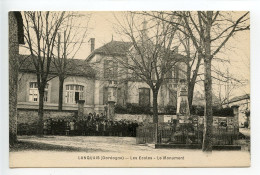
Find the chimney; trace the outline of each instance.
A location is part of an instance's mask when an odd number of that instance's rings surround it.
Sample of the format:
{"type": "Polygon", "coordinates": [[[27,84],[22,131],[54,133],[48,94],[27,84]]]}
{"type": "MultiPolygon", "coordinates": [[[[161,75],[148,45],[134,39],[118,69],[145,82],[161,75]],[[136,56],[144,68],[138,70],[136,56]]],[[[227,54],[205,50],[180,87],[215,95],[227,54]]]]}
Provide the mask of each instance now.
{"type": "Polygon", "coordinates": [[[88,42],[89,42],[90,46],[90,52],[93,52],[95,49],[95,38],[90,38],[88,42]]]}

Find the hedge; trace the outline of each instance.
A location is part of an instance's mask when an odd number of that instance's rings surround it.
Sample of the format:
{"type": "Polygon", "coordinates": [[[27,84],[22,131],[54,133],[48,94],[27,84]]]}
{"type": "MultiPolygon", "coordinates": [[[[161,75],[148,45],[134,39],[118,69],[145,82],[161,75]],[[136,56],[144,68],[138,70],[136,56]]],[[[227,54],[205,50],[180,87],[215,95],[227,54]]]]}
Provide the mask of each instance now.
{"type": "MultiPolygon", "coordinates": [[[[115,108],[115,113],[120,114],[145,114],[152,115],[152,108],[148,106],[140,106],[137,104],[127,103],[126,106],[116,105],[115,108]]],[[[220,108],[214,107],[212,108],[213,116],[233,116],[233,109],[231,108],[220,108]]],[[[204,107],[200,106],[192,106],[190,110],[191,115],[195,115],[204,116],[204,107]]],[[[158,114],[165,115],[176,115],[176,108],[177,107],[168,105],[164,108],[164,112],[158,114]]]]}

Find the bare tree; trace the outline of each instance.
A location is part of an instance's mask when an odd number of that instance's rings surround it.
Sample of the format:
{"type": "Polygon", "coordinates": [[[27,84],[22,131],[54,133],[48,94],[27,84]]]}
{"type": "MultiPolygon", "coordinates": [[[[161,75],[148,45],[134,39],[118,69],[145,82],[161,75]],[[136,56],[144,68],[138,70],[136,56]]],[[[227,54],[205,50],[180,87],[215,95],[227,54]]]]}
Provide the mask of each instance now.
{"type": "Polygon", "coordinates": [[[63,22],[66,19],[65,12],[48,12],[50,11],[44,12],[39,11],[37,12],[33,12],[27,11],[29,12],[24,12],[24,17],[25,21],[24,26],[25,33],[25,37],[27,44],[27,48],[30,50],[31,60],[35,68],[36,73],[37,77],[37,82],[39,94],[39,101],[38,118],[39,116],[38,122],[37,133],[38,137],[43,135],[43,125],[44,103],[44,94],[47,83],[49,80],[49,75],[51,63],[53,56],[53,51],[55,44],[55,40],[57,36],[63,22]]]}
{"type": "MultiPolygon", "coordinates": [[[[170,23],[178,28],[178,30],[184,31],[185,32],[181,32],[177,31],[176,34],[177,37],[174,39],[177,41],[179,54],[180,53],[184,55],[188,58],[185,62],[187,67],[188,68],[184,71],[186,72],[188,91],[188,98],[189,106],[191,107],[192,105],[194,90],[196,82],[197,84],[197,79],[201,65],[202,59],[201,55],[199,55],[196,49],[192,43],[191,38],[187,33],[187,29],[186,28],[183,24],[183,20],[181,15],[180,16],[178,12],[162,12],[158,11],[154,12],[154,11],[149,12],[145,11],[143,12],[139,12],[139,14],[143,14],[143,15],[147,16],[170,23]],[[172,18],[181,18],[182,20],[178,21],[174,21],[170,20],[172,18]]],[[[196,30],[193,27],[192,30],[196,30]]]]}
{"type": "Polygon", "coordinates": [[[250,26],[248,23],[249,19],[249,12],[241,12],[241,14],[237,13],[230,12],[210,11],[196,11],[198,12],[190,11],[184,12],[159,12],[154,15],[148,14],[148,15],[169,23],[178,28],[178,30],[187,37],[190,38],[196,51],[198,55],[198,58],[203,60],[204,68],[204,79],[205,99],[206,103],[205,107],[204,130],[203,151],[212,151],[212,125],[213,121],[212,110],[212,73],[211,75],[212,67],[212,60],[226,44],[232,36],[239,31],[249,30],[250,26]],[[182,17],[182,21],[178,22],[169,20],[169,19],[178,17],[182,17]],[[166,17],[161,14],[167,15],[167,19],[166,17]]]}
{"type": "MultiPolygon", "coordinates": [[[[151,19],[153,20],[149,20],[149,23],[145,20],[142,24],[142,28],[140,22],[138,25],[137,19],[141,17],[134,12],[126,13],[124,23],[120,23],[120,28],[124,36],[127,36],[132,43],[132,47],[128,53],[126,59],[118,59],[119,65],[123,68],[127,70],[127,79],[137,80],[141,80],[147,84],[151,88],[153,95],[153,122],[156,123],[158,122],[158,101],[157,103],[158,93],[160,88],[166,79],[169,72],[172,71],[175,64],[180,61],[184,61],[186,58],[181,55],[176,53],[174,49],[174,43],[173,43],[177,28],[173,26],[169,23],[159,20],[151,19]]],[[[172,20],[180,20],[179,18],[177,19],[173,18],[172,20]]]]}
{"type": "MultiPolygon", "coordinates": [[[[216,91],[218,92],[218,97],[220,109],[224,104],[229,104],[230,98],[228,97],[232,96],[233,91],[238,88],[240,88],[247,84],[248,83],[248,79],[236,78],[236,76],[229,73],[228,68],[225,73],[220,68],[213,65],[212,68],[212,75],[213,83],[212,81],[213,86],[215,85],[218,87],[216,91]]],[[[229,66],[231,65],[227,63],[229,66]]]]}
{"type": "Polygon", "coordinates": [[[204,64],[204,77],[205,99],[206,103],[205,107],[204,128],[203,151],[212,151],[212,126],[213,122],[212,107],[212,73],[211,75],[212,67],[212,60],[234,34],[239,31],[248,30],[250,26],[247,24],[249,12],[246,12],[240,16],[236,19],[232,19],[232,15],[223,13],[218,11],[217,12],[209,11],[200,11],[196,12],[185,12],[181,13],[183,17],[184,21],[184,25],[188,32],[181,30],[190,36],[199,55],[203,58],[204,64]],[[196,28],[196,32],[193,31],[192,28],[196,28]]]}
{"type": "MultiPolygon", "coordinates": [[[[87,35],[87,26],[83,26],[82,22],[80,21],[81,17],[85,17],[87,15],[80,15],[79,13],[73,12],[67,12],[70,13],[66,16],[70,16],[64,22],[61,27],[60,33],[58,35],[58,39],[55,43],[54,53],[55,55],[55,59],[52,59],[55,69],[59,78],[59,99],[58,110],[62,111],[63,99],[63,87],[64,81],[69,75],[68,73],[74,70],[77,66],[73,64],[72,58],[73,60],[84,42],[87,35]],[[61,39],[61,35],[63,35],[63,39],[61,39]]],[[[84,24],[88,24],[89,19],[89,15],[88,14],[87,19],[84,19],[84,24]]]]}
{"type": "Polygon", "coordinates": [[[199,72],[201,65],[202,58],[200,55],[199,57],[196,50],[194,47],[191,43],[191,41],[190,37],[188,37],[182,34],[183,33],[178,33],[179,38],[178,38],[181,44],[181,45],[184,49],[184,55],[189,58],[191,59],[185,62],[187,66],[186,72],[188,91],[188,100],[190,108],[190,110],[192,109],[191,106],[192,106],[194,91],[195,86],[197,82],[197,78],[199,74],[199,72]]]}

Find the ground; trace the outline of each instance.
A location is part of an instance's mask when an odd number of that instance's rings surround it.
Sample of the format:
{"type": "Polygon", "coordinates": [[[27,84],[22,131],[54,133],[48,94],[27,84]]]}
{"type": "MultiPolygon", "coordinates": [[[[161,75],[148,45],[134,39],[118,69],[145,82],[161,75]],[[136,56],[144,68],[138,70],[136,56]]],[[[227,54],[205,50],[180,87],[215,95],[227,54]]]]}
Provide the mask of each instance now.
{"type": "Polygon", "coordinates": [[[250,129],[248,128],[239,128],[239,131],[247,137],[248,137],[249,140],[250,138],[250,129]]]}
{"type": "Polygon", "coordinates": [[[10,149],[10,167],[81,167],[117,167],[121,166],[126,167],[204,167],[242,166],[250,166],[250,153],[244,150],[240,151],[215,151],[211,154],[204,153],[200,150],[174,149],[154,149],[154,145],[137,145],[134,137],[116,137],[72,136],[48,136],[41,138],[33,136],[18,136],[19,142],[15,147],[10,149]],[[168,161],[164,158],[168,157],[168,161]]]}

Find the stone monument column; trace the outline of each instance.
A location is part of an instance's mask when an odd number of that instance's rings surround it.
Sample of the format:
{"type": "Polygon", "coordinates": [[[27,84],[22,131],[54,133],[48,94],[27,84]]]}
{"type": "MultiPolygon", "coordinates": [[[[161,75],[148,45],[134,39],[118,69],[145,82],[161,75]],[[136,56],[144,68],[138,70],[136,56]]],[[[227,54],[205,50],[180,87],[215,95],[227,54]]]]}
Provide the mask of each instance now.
{"type": "Polygon", "coordinates": [[[189,115],[190,117],[190,112],[188,100],[188,96],[186,80],[185,79],[181,79],[179,82],[179,85],[177,95],[177,109],[176,113],[177,117],[178,120],[180,116],[184,116],[184,120],[187,120],[188,118],[189,115]]]}
{"type": "Polygon", "coordinates": [[[84,113],[84,106],[85,100],[78,100],[78,119],[83,119],[84,113]]]}
{"type": "MultiPolygon", "coordinates": [[[[177,109],[176,113],[177,117],[177,125],[176,127],[186,123],[187,123],[191,122],[189,121],[190,113],[188,99],[187,84],[185,79],[181,79],[178,84],[177,95],[177,109]]],[[[185,142],[187,143],[191,143],[191,141],[188,136],[188,134],[185,130],[181,130],[177,131],[173,131],[171,137],[171,141],[174,142],[175,142],[177,137],[184,132],[186,132],[185,134],[186,138],[185,142]]]]}
{"type": "Polygon", "coordinates": [[[115,114],[115,105],[117,98],[117,85],[114,84],[114,81],[111,81],[113,82],[109,84],[108,89],[108,101],[107,114],[107,118],[113,120],[114,120],[115,114]]]}

